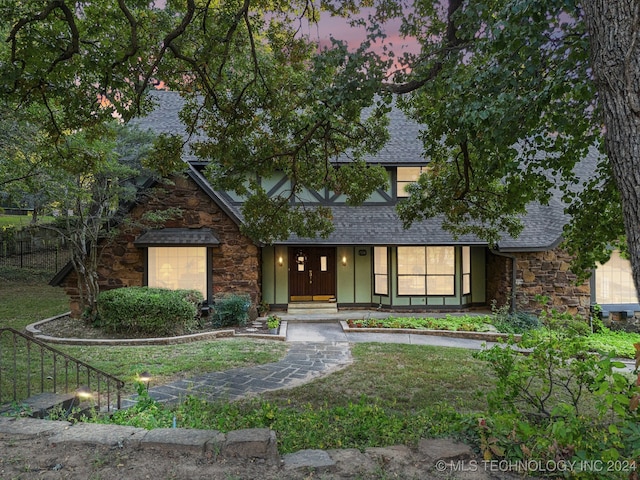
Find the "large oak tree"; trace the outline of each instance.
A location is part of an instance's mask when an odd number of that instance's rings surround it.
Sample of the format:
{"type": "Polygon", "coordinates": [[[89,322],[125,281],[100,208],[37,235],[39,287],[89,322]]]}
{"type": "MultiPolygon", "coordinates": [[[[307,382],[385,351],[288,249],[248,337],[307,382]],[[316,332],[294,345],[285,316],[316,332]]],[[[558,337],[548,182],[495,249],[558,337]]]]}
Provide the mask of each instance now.
{"type": "MultiPolygon", "coordinates": [[[[639,87],[639,3],[629,0],[442,0],[335,2],[244,0],[171,0],[153,9],[146,0],[128,1],[0,1],[1,28],[7,40],[0,51],[0,92],[9,106],[41,105],[47,113],[40,122],[61,150],[68,131],[90,129],[115,112],[126,121],[148,109],[148,90],[159,82],[184,93],[187,101],[182,117],[189,133],[205,132],[209,138],[197,141],[196,153],[211,162],[209,174],[218,187],[234,189],[249,197],[244,209],[250,235],[268,241],[295,233],[302,235],[325,234],[331,227],[330,211],[294,206],[289,200],[306,187],[330,186],[357,202],[386,181],[383,171],[362,164],[363,156],[378,149],[384,141],[385,115],[392,95],[399,95],[401,108],[424,125],[425,156],[432,164],[398,211],[407,224],[426,216],[441,215],[445,226],[458,233],[472,231],[492,242],[504,234],[518,235],[528,203],[563,196],[573,219],[566,232],[570,249],[578,254],[576,268],[587,271],[594,261],[606,259],[608,248],[626,234],[636,285],[640,286],[640,226],[637,194],[640,183],[639,87]],[[368,36],[361,46],[351,49],[336,39],[329,48],[319,50],[305,26],[321,14],[356,15],[362,5],[369,7],[368,36]],[[421,54],[403,57],[407,69],[388,76],[393,57],[381,57],[370,48],[373,41],[382,40],[385,20],[400,17],[403,33],[420,41],[421,54]],[[280,198],[268,198],[258,181],[245,181],[277,171],[284,170],[295,181],[293,190],[280,198]],[[576,166],[592,148],[603,154],[588,176],[578,176],[576,166]],[[349,168],[335,168],[331,161],[345,152],[355,160],[349,168]]],[[[164,145],[180,145],[175,139],[164,145]]]]}

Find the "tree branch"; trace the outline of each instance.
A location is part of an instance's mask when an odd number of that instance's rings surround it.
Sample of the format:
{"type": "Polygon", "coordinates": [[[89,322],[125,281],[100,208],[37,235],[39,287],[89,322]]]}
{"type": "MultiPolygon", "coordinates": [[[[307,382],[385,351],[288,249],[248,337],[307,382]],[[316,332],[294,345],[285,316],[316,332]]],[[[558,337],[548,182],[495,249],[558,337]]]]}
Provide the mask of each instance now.
{"type": "Polygon", "coordinates": [[[7,41],[11,43],[11,63],[19,61],[16,57],[17,43],[17,37],[21,29],[29,24],[41,21],[48,17],[54,10],[59,9],[63,12],[66,22],[69,27],[71,34],[71,41],[66,50],[58,56],[48,68],[46,72],[51,73],[57,64],[70,59],[75,54],[79,53],[79,33],[73,13],[63,0],[55,0],[48,3],[45,9],[39,13],[30,17],[20,19],[14,26],[9,34],[7,41]]]}
{"type": "Polygon", "coordinates": [[[456,163],[458,170],[458,174],[464,181],[464,188],[455,197],[456,200],[461,200],[469,193],[470,189],[470,180],[473,170],[472,171],[470,156],[468,148],[468,142],[465,141],[460,144],[461,151],[463,159],[463,168],[461,173],[458,163],[456,163]]]}
{"type": "Polygon", "coordinates": [[[157,70],[167,50],[171,48],[174,41],[185,33],[187,28],[191,23],[195,14],[195,0],[187,0],[187,12],[179,25],[165,36],[162,46],[152,66],[148,70],[144,78],[142,83],[138,88],[136,95],[136,105],[139,106],[141,97],[149,84],[151,78],[157,70]]]}
{"type": "Polygon", "coordinates": [[[458,27],[455,23],[454,18],[455,14],[462,8],[463,0],[449,0],[447,16],[447,26],[444,41],[444,47],[435,52],[437,59],[435,63],[421,79],[414,80],[401,84],[383,84],[382,90],[395,94],[404,94],[412,92],[420,88],[437,77],[444,67],[444,58],[454,51],[458,51],[461,47],[462,43],[457,36],[458,27]]]}
{"type": "Polygon", "coordinates": [[[130,40],[129,47],[123,55],[121,59],[114,61],[111,65],[111,69],[113,69],[117,66],[126,62],[138,52],[138,45],[137,22],[135,18],[125,4],[124,0],[118,0],[118,6],[125,16],[130,26],[130,40]]]}

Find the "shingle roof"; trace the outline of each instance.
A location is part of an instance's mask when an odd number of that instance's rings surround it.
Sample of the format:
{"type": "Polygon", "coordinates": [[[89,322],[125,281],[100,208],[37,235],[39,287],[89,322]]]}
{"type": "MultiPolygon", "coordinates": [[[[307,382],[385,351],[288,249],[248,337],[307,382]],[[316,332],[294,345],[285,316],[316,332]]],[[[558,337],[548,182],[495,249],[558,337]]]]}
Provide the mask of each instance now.
{"type": "Polygon", "coordinates": [[[146,232],[139,236],[133,243],[137,246],[178,246],[190,245],[197,246],[212,246],[219,245],[220,241],[210,228],[199,228],[195,229],[187,228],[161,228],[163,229],[151,230],[146,232]]]}
{"type": "MultiPolygon", "coordinates": [[[[388,128],[390,139],[380,152],[367,158],[367,162],[386,165],[409,164],[415,165],[425,163],[419,138],[421,126],[416,122],[409,119],[398,109],[393,109],[389,115],[390,122],[388,128]]],[[[148,129],[158,133],[164,133],[181,134],[186,140],[187,136],[185,127],[181,122],[178,114],[185,102],[178,92],[158,90],[150,93],[158,107],[146,116],[137,118],[131,122],[144,130],[148,129]]],[[[185,150],[185,161],[191,161],[198,160],[188,147],[185,150]]],[[[334,160],[338,162],[345,162],[350,160],[347,154],[334,160]]]]}
{"type": "MultiPolygon", "coordinates": [[[[420,136],[422,127],[416,122],[405,116],[403,112],[398,108],[394,108],[388,115],[389,119],[389,124],[387,128],[389,135],[389,139],[383,148],[377,153],[366,158],[367,162],[372,164],[389,165],[424,165],[427,161],[424,156],[420,136]]],[[[338,163],[349,161],[348,155],[344,155],[336,159],[338,163]]]]}
{"type": "Polygon", "coordinates": [[[395,207],[390,205],[377,206],[369,205],[359,206],[335,206],[331,208],[333,215],[334,231],[325,239],[321,238],[307,239],[293,236],[286,241],[276,243],[285,244],[345,245],[370,245],[375,244],[398,245],[483,244],[487,243],[469,235],[455,240],[450,233],[442,229],[440,220],[436,218],[414,223],[410,228],[405,230],[395,211],[395,207]]]}
{"type": "MultiPolygon", "coordinates": [[[[354,245],[375,244],[401,245],[424,244],[470,244],[485,245],[488,243],[470,234],[456,239],[442,228],[440,219],[434,218],[414,223],[411,228],[405,230],[392,205],[379,206],[363,205],[354,207],[340,205],[332,207],[335,228],[333,233],[327,238],[306,239],[293,236],[280,244],[354,245]]],[[[548,205],[530,204],[524,219],[524,230],[518,238],[504,237],[496,247],[502,251],[544,250],[554,248],[562,239],[563,227],[567,221],[560,195],[554,195],[548,205]]],[[[390,140],[380,153],[368,158],[368,162],[387,165],[408,164],[419,164],[424,162],[421,142],[419,138],[420,126],[408,118],[398,109],[394,109],[390,116],[390,140]]],[[[178,116],[183,101],[177,92],[158,91],[153,93],[160,106],[151,114],[135,121],[139,127],[157,132],[186,134],[178,116]]],[[[243,217],[238,205],[227,202],[213,190],[204,177],[190,167],[190,174],[207,193],[229,214],[239,223],[243,217]]],[[[580,167],[584,179],[593,171],[597,162],[598,155],[595,151],[590,153],[580,167]]],[[[185,161],[194,161],[193,155],[185,153],[185,161]]]]}
{"type": "MultiPolygon", "coordinates": [[[[157,134],[180,134],[185,140],[188,138],[187,131],[184,124],[180,120],[179,113],[184,105],[184,100],[178,92],[158,90],[151,92],[151,96],[157,107],[144,117],[136,117],[130,123],[143,130],[150,130],[157,134]]],[[[183,159],[188,162],[199,160],[191,151],[187,143],[183,152],[183,159]]]]}

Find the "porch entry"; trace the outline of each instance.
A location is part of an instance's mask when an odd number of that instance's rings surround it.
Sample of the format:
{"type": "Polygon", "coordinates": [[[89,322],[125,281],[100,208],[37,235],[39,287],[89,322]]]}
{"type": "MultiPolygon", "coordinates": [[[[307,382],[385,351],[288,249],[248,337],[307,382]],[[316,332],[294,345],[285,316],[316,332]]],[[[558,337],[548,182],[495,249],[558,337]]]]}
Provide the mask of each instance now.
{"type": "Polygon", "coordinates": [[[336,250],[332,247],[289,247],[289,288],[290,302],[335,302],[336,288],[336,250]]]}

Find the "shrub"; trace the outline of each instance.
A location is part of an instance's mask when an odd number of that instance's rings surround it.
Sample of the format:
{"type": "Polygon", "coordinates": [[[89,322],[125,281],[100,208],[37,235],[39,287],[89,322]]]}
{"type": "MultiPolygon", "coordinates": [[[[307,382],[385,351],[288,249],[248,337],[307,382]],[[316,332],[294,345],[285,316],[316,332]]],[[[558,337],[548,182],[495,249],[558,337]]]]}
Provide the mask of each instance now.
{"type": "Polygon", "coordinates": [[[270,329],[277,329],[280,325],[280,318],[276,315],[271,314],[267,319],[267,327],[270,329]]]}
{"type": "Polygon", "coordinates": [[[495,390],[488,393],[489,415],[478,422],[477,431],[484,458],[504,457],[510,460],[569,462],[578,466],[584,464],[613,465],[611,470],[582,471],[577,467],[571,473],[581,478],[626,478],[635,466],[635,460],[640,453],[640,434],[639,419],[640,390],[634,378],[621,371],[625,364],[614,361],[611,355],[603,356],[587,351],[588,340],[577,326],[585,323],[580,318],[572,319],[568,315],[552,311],[543,313],[545,327],[531,334],[518,344],[510,342],[509,348],[497,346],[473,355],[487,361],[494,371],[496,382],[495,390]],[[524,348],[528,350],[526,355],[521,354],[524,348]]]}
{"type": "Polygon", "coordinates": [[[423,318],[403,317],[372,318],[354,319],[347,320],[351,328],[390,328],[443,330],[460,331],[486,331],[485,325],[490,321],[489,316],[457,315],[448,315],[444,318],[439,318],[427,317],[423,318]]]}
{"type": "Polygon", "coordinates": [[[203,300],[202,294],[194,290],[173,290],[143,287],[127,287],[101,292],[98,297],[97,302],[98,317],[95,325],[109,332],[119,333],[152,334],[161,336],[182,334],[194,329],[198,322],[199,305],[203,300]]]}
{"type": "Polygon", "coordinates": [[[516,334],[520,334],[539,328],[541,325],[539,318],[533,314],[525,312],[518,312],[510,313],[508,305],[497,307],[495,300],[492,303],[492,308],[493,318],[491,323],[494,325],[499,332],[516,334]]]}
{"type": "Polygon", "coordinates": [[[214,308],[213,320],[212,320],[214,328],[221,328],[229,326],[245,326],[247,322],[250,303],[250,299],[248,295],[244,294],[228,294],[216,298],[214,308]]]}

